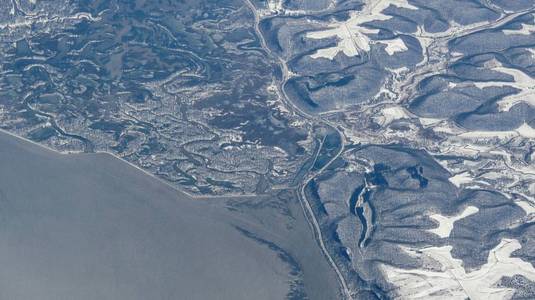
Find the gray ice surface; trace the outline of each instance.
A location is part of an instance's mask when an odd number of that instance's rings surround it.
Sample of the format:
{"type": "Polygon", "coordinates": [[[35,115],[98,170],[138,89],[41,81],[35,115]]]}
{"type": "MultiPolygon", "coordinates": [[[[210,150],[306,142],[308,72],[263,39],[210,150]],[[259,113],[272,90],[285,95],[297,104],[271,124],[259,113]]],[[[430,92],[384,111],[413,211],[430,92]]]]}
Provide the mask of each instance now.
{"type": "MultiPolygon", "coordinates": [[[[0,132],[0,266],[0,299],[282,299],[290,294],[293,266],[288,261],[296,261],[280,248],[250,233],[246,235],[237,229],[241,221],[221,205],[224,201],[194,200],[135,168],[107,154],[60,154],[0,132]]],[[[309,243],[312,249],[316,246],[310,235],[309,243]]],[[[310,250],[312,256],[319,255],[319,251],[310,250]]],[[[330,272],[322,270],[320,277],[330,272]]],[[[306,276],[315,277],[313,271],[306,276]]]]}

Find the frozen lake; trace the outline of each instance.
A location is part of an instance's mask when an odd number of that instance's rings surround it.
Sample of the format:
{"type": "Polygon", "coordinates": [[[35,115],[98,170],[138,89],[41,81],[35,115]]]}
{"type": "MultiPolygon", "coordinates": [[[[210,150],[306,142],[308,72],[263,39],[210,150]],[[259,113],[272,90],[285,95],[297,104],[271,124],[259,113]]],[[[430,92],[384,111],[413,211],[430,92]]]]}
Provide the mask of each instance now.
{"type": "MultiPolygon", "coordinates": [[[[4,133],[0,133],[0,290],[1,299],[281,299],[293,293],[303,293],[312,276],[329,276],[329,269],[307,272],[300,268],[300,255],[295,256],[254,233],[255,222],[239,216],[240,209],[226,210],[228,198],[219,200],[193,199],[114,157],[106,154],[60,154],[4,133]],[[253,225],[247,232],[238,229],[243,222],[253,225]]],[[[305,235],[306,243],[310,243],[307,256],[317,261],[323,260],[311,237],[305,235]]],[[[336,292],[336,281],[319,279],[320,285],[332,283],[323,293],[336,292]]],[[[299,228],[307,229],[304,219],[299,228]]],[[[238,205],[241,200],[234,200],[234,205],[238,205]]],[[[313,292],[322,297],[321,292],[313,292]]]]}

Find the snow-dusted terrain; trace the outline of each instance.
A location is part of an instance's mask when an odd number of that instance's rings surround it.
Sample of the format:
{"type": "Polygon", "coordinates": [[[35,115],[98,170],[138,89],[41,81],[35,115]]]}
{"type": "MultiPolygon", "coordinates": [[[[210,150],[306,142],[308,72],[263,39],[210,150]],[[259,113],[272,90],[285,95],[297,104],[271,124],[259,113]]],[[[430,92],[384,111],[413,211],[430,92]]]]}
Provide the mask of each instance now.
{"type": "MultiPolygon", "coordinates": [[[[256,233],[275,225],[276,232],[255,240],[284,254],[293,279],[286,298],[414,299],[535,299],[535,82],[535,0],[325,0],[125,1],[72,1],[65,3],[20,0],[1,3],[0,128],[62,152],[109,152],[193,197],[260,199],[241,213],[245,220],[256,219],[256,233]],[[312,232],[297,243],[291,241],[303,231],[286,228],[271,218],[276,210],[284,221],[295,220],[296,206],[312,232]],[[315,270],[321,269],[328,283],[319,288],[315,270]],[[307,249],[296,250],[301,243],[313,243],[314,256],[308,256],[307,249]],[[322,266],[307,267],[318,255],[322,266]],[[269,218],[250,207],[270,210],[269,218]],[[285,202],[263,202],[264,197],[285,202]]],[[[228,208],[240,211],[239,205],[228,208]]]]}

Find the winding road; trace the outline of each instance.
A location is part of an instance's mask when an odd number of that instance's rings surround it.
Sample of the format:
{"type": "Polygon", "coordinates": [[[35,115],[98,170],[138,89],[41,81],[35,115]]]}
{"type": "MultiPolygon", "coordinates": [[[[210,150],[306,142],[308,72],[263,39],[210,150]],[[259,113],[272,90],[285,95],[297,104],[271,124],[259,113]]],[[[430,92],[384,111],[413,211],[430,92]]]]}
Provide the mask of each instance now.
{"type": "Polygon", "coordinates": [[[250,0],[244,0],[246,4],[251,10],[254,15],[255,21],[254,27],[262,48],[271,57],[277,60],[282,70],[282,79],[278,85],[278,90],[279,98],[288,110],[306,119],[313,124],[320,124],[326,127],[330,127],[340,135],[341,145],[339,151],[319,170],[310,174],[298,187],[299,192],[298,196],[305,215],[314,232],[316,239],[323,253],[334,270],[337,275],[341,288],[342,293],[346,299],[353,299],[344,277],[326,248],[320,226],[305,193],[306,186],[332,164],[345,150],[344,134],[338,129],[336,125],[332,124],[327,120],[309,114],[300,109],[298,106],[291,102],[285,91],[284,87],[290,77],[287,64],[285,60],[272,52],[269,48],[262,33],[259,28],[259,24],[261,20],[256,7],[250,0]]]}

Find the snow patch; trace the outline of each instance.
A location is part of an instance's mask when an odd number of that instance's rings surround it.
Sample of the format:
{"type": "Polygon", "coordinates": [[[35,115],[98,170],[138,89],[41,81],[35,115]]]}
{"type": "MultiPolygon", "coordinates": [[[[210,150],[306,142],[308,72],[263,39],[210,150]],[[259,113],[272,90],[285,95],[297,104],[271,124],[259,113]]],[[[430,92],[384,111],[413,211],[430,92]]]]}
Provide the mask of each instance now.
{"type": "Polygon", "coordinates": [[[495,286],[503,276],[521,275],[533,281],[535,280],[535,268],[528,262],[516,257],[511,257],[512,253],[521,248],[520,242],[513,239],[503,239],[498,246],[490,251],[487,263],[478,270],[467,273],[462,265],[462,261],[451,256],[452,246],[432,247],[419,250],[413,250],[413,255],[424,256],[438,262],[442,266],[440,270],[430,270],[426,268],[418,269],[402,269],[386,265],[381,266],[388,280],[398,287],[401,298],[406,299],[494,299],[509,299],[515,291],[509,288],[495,286]]]}
{"type": "Polygon", "coordinates": [[[535,138],[535,129],[528,124],[524,123],[516,129],[507,131],[471,131],[462,133],[457,136],[462,138],[473,139],[497,138],[502,139],[508,139],[516,137],[530,138],[531,139],[535,138]]]}
{"type": "MultiPolygon", "coordinates": [[[[334,22],[328,25],[328,29],[324,30],[310,32],[306,34],[306,37],[312,39],[322,39],[336,37],[339,41],[336,46],[317,50],[311,57],[314,59],[323,58],[332,59],[341,52],[349,57],[356,56],[364,52],[369,52],[372,42],[368,35],[379,33],[379,29],[370,29],[361,25],[373,21],[384,21],[392,18],[392,16],[383,14],[382,11],[391,5],[401,8],[416,10],[418,8],[408,3],[408,0],[384,0],[373,3],[369,3],[362,11],[352,11],[348,20],[341,22],[334,22]]],[[[379,42],[387,45],[385,50],[390,55],[402,51],[407,51],[408,49],[404,42],[399,38],[389,40],[383,40],[379,42]]]]}
{"type": "Polygon", "coordinates": [[[452,230],[455,222],[459,220],[479,212],[478,208],[474,206],[467,206],[463,212],[456,216],[443,216],[439,214],[435,214],[428,216],[432,219],[438,222],[439,226],[437,228],[426,230],[437,235],[441,238],[445,238],[450,236],[452,230]]]}
{"type": "Polygon", "coordinates": [[[404,108],[397,106],[393,106],[395,107],[390,107],[384,108],[381,112],[382,116],[377,117],[376,120],[379,124],[383,126],[387,125],[391,123],[395,120],[407,118],[411,118],[410,117],[407,113],[404,108]]]}
{"type": "Polygon", "coordinates": [[[480,82],[474,83],[476,87],[482,89],[486,87],[501,87],[508,86],[516,88],[521,91],[517,93],[500,99],[497,103],[499,111],[509,111],[511,107],[521,102],[524,102],[532,106],[535,106],[535,80],[525,73],[516,69],[504,67],[500,65],[491,69],[493,70],[513,76],[514,82],[502,82],[498,81],[490,82],[480,82]]]}
{"type": "Polygon", "coordinates": [[[524,210],[527,215],[529,215],[533,213],[535,213],[535,206],[531,203],[527,201],[522,201],[518,200],[520,201],[515,201],[515,204],[524,210]]]}
{"type": "Polygon", "coordinates": [[[448,180],[457,187],[459,188],[460,186],[464,184],[471,183],[473,179],[469,173],[468,172],[464,172],[464,173],[457,174],[449,178],[448,180]]]}
{"type": "Polygon", "coordinates": [[[535,32],[535,25],[529,24],[522,24],[520,29],[516,29],[510,30],[512,29],[505,29],[501,31],[506,35],[529,35],[535,32]]]}
{"type": "Polygon", "coordinates": [[[395,38],[397,39],[381,41],[378,43],[382,43],[387,45],[385,49],[386,52],[391,56],[398,52],[404,52],[408,50],[407,46],[401,38],[395,38]]]}

